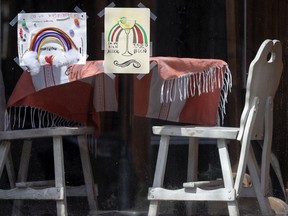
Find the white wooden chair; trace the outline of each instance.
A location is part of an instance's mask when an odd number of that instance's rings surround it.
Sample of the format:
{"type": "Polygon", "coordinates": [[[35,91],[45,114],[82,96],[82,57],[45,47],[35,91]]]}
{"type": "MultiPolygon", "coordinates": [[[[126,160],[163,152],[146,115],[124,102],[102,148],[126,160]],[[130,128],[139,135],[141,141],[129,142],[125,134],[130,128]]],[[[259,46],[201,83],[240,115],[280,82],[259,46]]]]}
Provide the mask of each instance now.
{"type": "Polygon", "coordinates": [[[283,66],[282,61],[282,50],[281,43],[276,40],[265,40],[260,47],[254,59],[250,64],[247,83],[245,104],[239,127],[224,127],[218,126],[212,127],[190,126],[175,126],[171,125],[163,126],[153,126],[153,133],[161,136],[153,185],[149,190],[148,197],[150,203],[148,215],[153,216],[158,214],[159,206],[159,201],[222,201],[227,203],[229,214],[231,216],[239,215],[238,199],[242,191],[242,183],[247,166],[251,177],[252,183],[261,211],[263,215],[270,215],[273,211],[270,206],[268,198],[269,186],[269,172],[273,125],[273,99],[279,84],[283,66]],[[166,189],[163,186],[170,136],[178,136],[189,137],[188,167],[187,178],[187,182],[183,183],[183,188],[174,190],[166,189]],[[197,181],[198,163],[198,138],[216,139],[222,172],[222,177],[221,181],[197,181]],[[229,144],[237,144],[240,143],[241,147],[236,176],[233,176],[228,149],[229,144]],[[261,170],[258,166],[250,143],[253,140],[263,141],[263,149],[261,170]],[[229,142],[232,140],[237,140],[240,142],[229,142]]]}
{"type": "MultiPolygon", "coordinates": [[[[89,212],[90,215],[97,213],[97,188],[95,185],[90,160],[88,148],[87,135],[91,135],[94,134],[94,127],[53,127],[49,128],[27,129],[5,131],[0,131],[0,179],[2,176],[5,165],[7,170],[11,189],[0,189],[0,199],[7,199],[15,200],[13,206],[12,215],[21,215],[21,208],[22,200],[55,200],[56,202],[57,216],[63,216],[68,215],[67,210],[67,201],[66,196],[87,196],[90,211],[89,212]],[[50,138],[53,143],[54,168],[55,178],[54,180],[50,180],[27,182],[29,161],[31,150],[32,140],[36,138],[50,138]],[[63,147],[63,143],[62,138],[65,136],[77,136],[85,185],[76,187],[66,186],[65,179],[63,147]],[[18,173],[17,182],[14,172],[14,168],[11,156],[11,146],[14,140],[23,140],[23,146],[18,173]]],[[[53,161],[47,161],[47,163],[53,163],[53,161]]],[[[78,173],[82,173],[80,169],[78,173]]]]}

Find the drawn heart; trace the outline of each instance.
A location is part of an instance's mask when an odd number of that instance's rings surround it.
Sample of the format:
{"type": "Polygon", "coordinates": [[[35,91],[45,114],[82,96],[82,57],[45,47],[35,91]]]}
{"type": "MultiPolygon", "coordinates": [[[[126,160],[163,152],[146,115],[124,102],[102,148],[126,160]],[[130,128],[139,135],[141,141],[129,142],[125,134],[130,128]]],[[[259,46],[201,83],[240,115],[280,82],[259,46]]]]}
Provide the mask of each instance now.
{"type": "Polygon", "coordinates": [[[48,64],[52,65],[53,59],[53,55],[49,55],[51,56],[45,56],[45,60],[48,64]]]}

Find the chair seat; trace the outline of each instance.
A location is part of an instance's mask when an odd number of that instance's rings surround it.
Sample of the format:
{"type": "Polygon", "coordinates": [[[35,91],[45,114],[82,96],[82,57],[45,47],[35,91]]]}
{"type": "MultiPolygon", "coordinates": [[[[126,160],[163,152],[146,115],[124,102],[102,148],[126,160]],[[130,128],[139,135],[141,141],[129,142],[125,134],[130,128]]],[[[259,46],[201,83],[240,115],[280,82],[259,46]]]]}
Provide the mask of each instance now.
{"type": "Polygon", "coordinates": [[[2,131],[0,133],[0,140],[9,140],[22,139],[39,138],[43,137],[60,136],[82,135],[85,134],[93,134],[95,128],[91,127],[49,127],[51,128],[47,128],[27,129],[20,130],[2,131]]]}
{"type": "Polygon", "coordinates": [[[192,137],[201,138],[222,139],[220,138],[227,139],[236,139],[238,135],[240,128],[234,127],[221,127],[217,126],[213,127],[190,126],[179,126],[167,125],[165,126],[153,126],[153,133],[158,135],[162,135],[192,137]]]}

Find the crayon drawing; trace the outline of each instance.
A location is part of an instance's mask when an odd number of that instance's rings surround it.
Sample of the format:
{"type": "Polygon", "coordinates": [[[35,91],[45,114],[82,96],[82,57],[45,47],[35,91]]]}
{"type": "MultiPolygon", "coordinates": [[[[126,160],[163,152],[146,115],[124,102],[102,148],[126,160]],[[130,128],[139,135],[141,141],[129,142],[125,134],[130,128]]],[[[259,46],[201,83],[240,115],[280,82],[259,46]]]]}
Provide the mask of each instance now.
{"type": "Polygon", "coordinates": [[[150,39],[150,10],[147,8],[105,8],[105,40],[104,69],[105,73],[133,73],[142,74],[149,73],[150,39]]]}
{"type": "Polygon", "coordinates": [[[18,18],[17,34],[18,42],[18,51],[20,66],[26,66],[32,75],[39,73],[41,66],[48,65],[59,67],[66,66],[72,64],[86,64],[86,52],[87,48],[86,41],[86,13],[19,13],[18,18]]]}

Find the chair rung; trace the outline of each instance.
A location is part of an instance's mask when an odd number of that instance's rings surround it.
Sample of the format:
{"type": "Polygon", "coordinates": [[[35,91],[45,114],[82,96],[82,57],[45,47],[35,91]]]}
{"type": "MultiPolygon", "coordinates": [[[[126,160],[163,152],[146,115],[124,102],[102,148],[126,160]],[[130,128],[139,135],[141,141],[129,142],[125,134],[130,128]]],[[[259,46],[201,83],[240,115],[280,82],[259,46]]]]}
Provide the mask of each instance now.
{"type": "Polygon", "coordinates": [[[82,197],[87,196],[87,193],[85,185],[80,185],[82,186],[66,186],[66,196],[69,197],[82,197]]]}
{"type": "Polygon", "coordinates": [[[171,190],[163,188],[156,187],[154,188],[149,188],[148,199],[149,200],[157,200],[184,201],[232,201],[236,199],[236,193],[234,189],[228,189],[224,188],[209,190],[203,190],[199,188],[195,188],[197,189],[192,191],[182,188],[182,189],[175,190],[171,190]]]}
{"type": "Polygon", "coordinates": [[[18,188],[36,187],[42,187],[55,185],[55,181],[53,180],[48,180],[46,181],[40,181],[24,182],[18,182],[14,185],[18,188]]]}
{"type": "Polygon", "coordinates": [[[215,180],[211,181],[205,181],[189,182],[183,183],[183,187],[188,189],[189,188],[195,188],[200,187],[198,188],[205,187],[213,187],[217,186],[215,187],[223,186],[223,180],[215,180]]]}
{"type": "MultiPolygon", "coordinates": [[[[71,197],[83,197],[87,196],[87,192],[86,187],[85,185],[81,185],[79,186],[66,186],[66,196],[71,197]]],[[[94,186],[95,190],[97,187],[96,183],[94,186]]]]}
{"type": "Polygon", "coordinates": [[[20,199],[47,200],[63,200],[64,198],[64,189],[63,187],[55,188],[57,187],[54,187],[50,188],[43,189],[23,188],[16,188],[10,189],[0,190],[0,199],[6,199],[4,200],[15,199],[20,199]]]}

